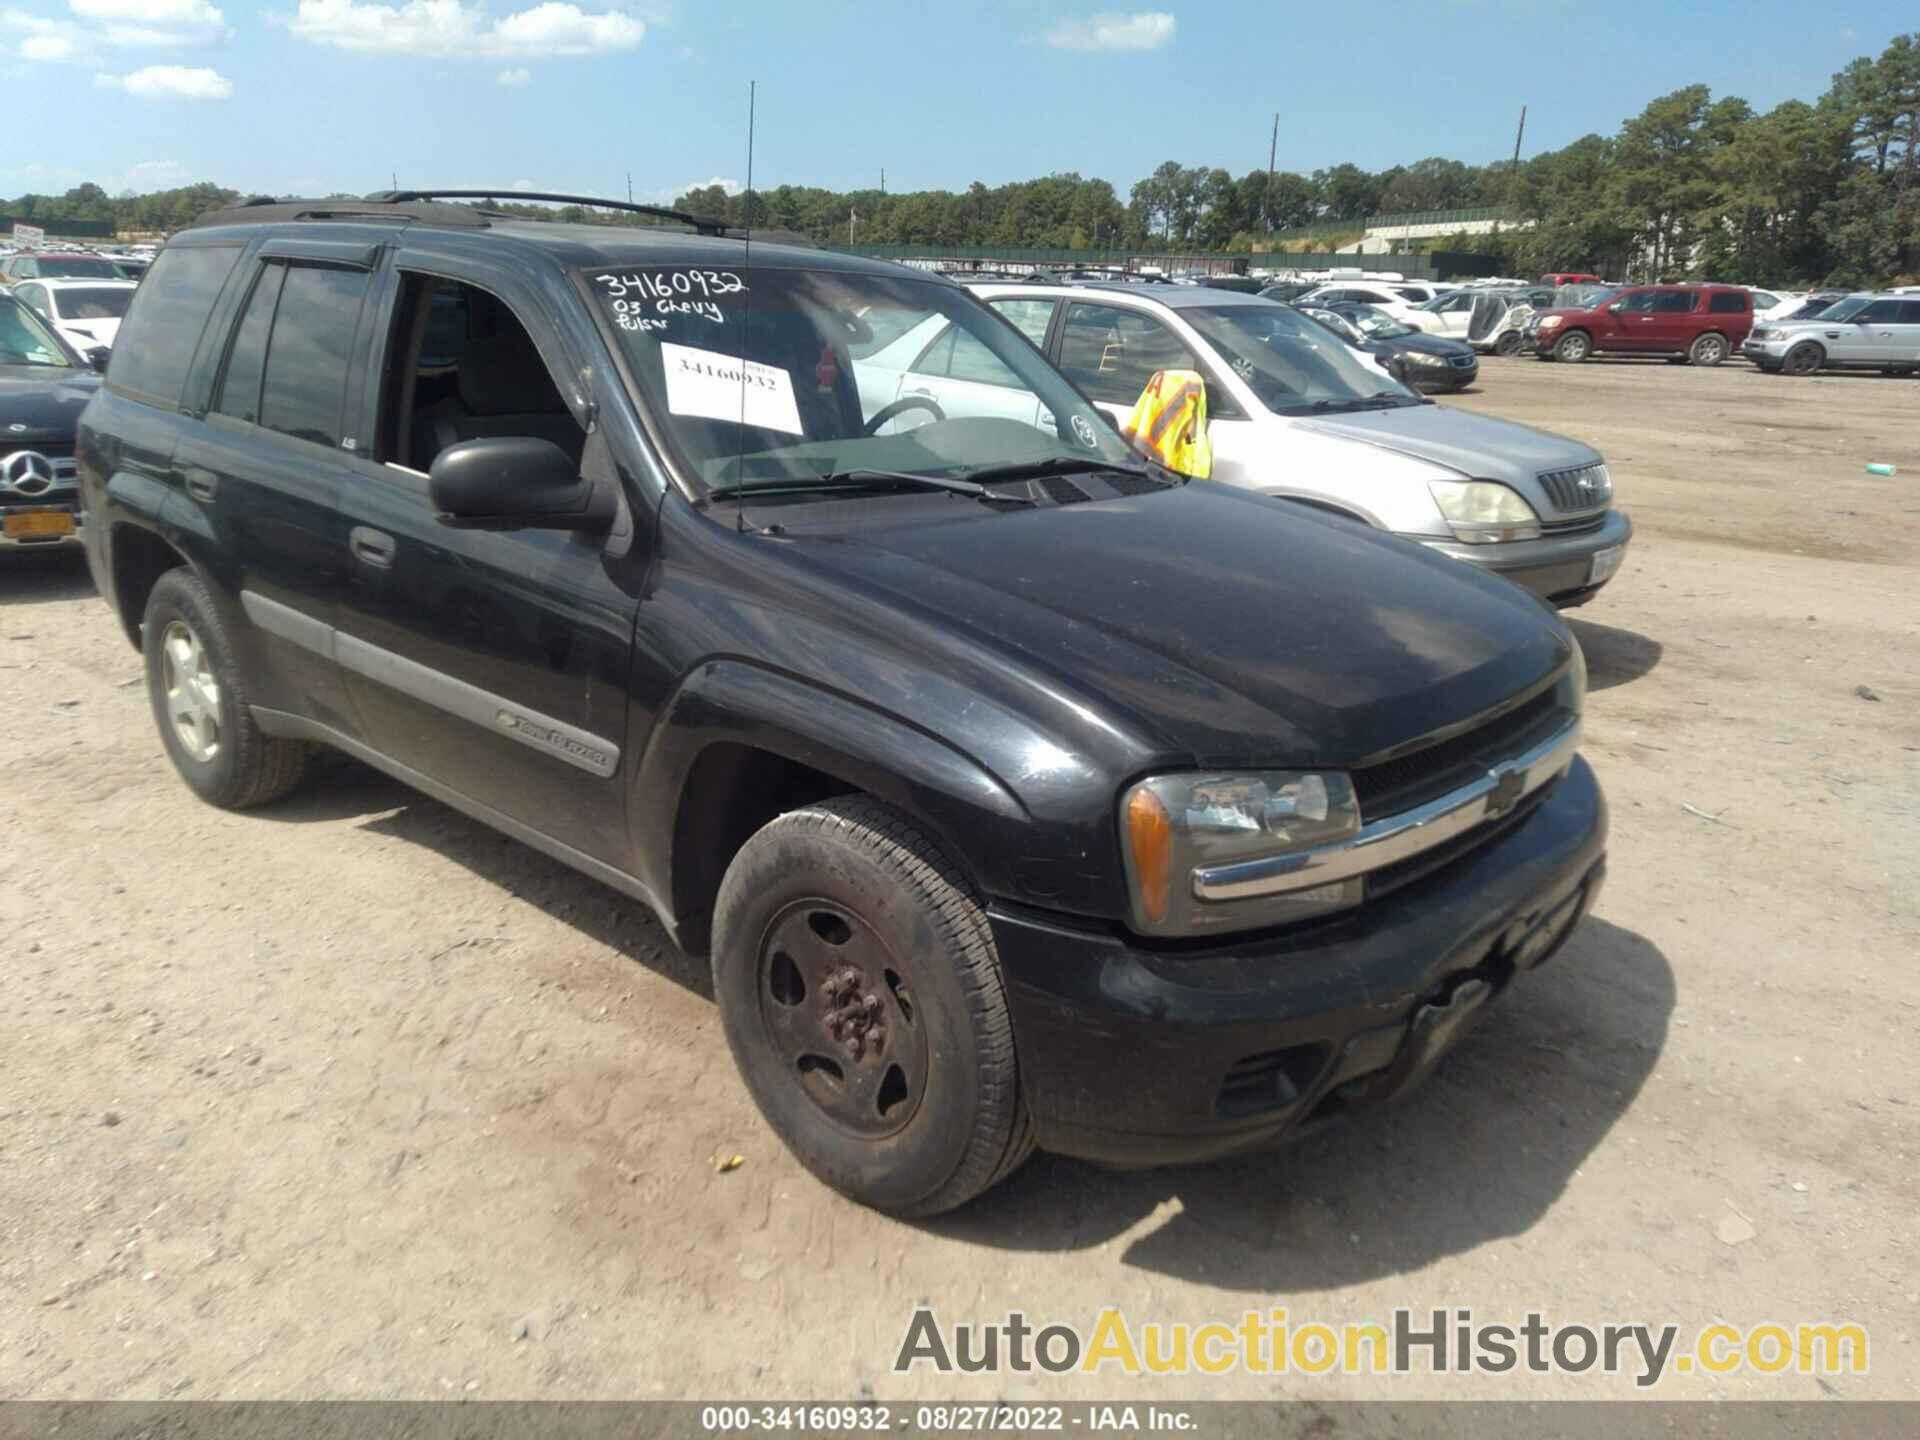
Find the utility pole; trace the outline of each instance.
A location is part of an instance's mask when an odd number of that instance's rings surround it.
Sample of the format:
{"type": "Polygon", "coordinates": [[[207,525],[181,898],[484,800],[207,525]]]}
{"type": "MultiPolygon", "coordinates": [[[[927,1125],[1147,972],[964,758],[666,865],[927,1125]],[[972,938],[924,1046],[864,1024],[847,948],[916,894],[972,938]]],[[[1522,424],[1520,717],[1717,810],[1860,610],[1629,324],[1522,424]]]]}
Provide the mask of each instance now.
{"type": "Polygon", "coordinates": [[[633,188],[631,172],[627,172],[626,182],[627,194],[627,203],[633,204],[633,188]]]}
{"type": "Polygon", "coordinates": [[[1277,136],[1279,113],[1275,112],[1270,147],[1265,194],[1262,199],[1266,233],[1271,236],[1273,230],[1271,200],[1277,151],[1277,136]]]}
{"type": "MultiPolygon", "coordinates": [[[[1521,109],[1509,177],[1506,199],[1507,208],[1511,209],[1517,184],[1517,176],[1527,111],[1527,107],[1523,105],[1521,109]]],[[[1496,215],[1493,232],[1497,235],[1499,230],[1499,220],[1496,215]]]]}
{"type": "Polygon", "coordinates": [[[880,192],[883,197],[886,193],[886,180],[884,166],[880,171],[880,192]]]}
{"type": "Polygon", "coordinates": [[[855,227],[857,220],[857,213],[855,207],[850,204],[849,217],[849,245],[850,249],[854,245],[855,227]]]}

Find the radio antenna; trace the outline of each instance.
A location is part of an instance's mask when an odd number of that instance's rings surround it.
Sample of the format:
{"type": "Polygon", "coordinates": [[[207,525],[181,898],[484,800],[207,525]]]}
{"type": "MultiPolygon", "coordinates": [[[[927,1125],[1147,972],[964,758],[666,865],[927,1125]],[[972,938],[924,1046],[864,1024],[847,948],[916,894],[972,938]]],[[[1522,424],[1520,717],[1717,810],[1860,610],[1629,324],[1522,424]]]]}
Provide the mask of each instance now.
{"type": "MultiPolygon", "coordinates": [[[[740,387],[739,454],[735,481],[744,485],[744,461],[746,444],[747,371],[753,287],[751,267],[751,239],[753,195],[753,152],[757,81],[750,81],[747,135],[746,182],[744,200],[744,250],[742,267],[746,282],[744,291],[740,363],[740,387]]],[[[736,507],[736,530],[742,534],[749,529],[745,519],[744,491],[736,507]]]]}

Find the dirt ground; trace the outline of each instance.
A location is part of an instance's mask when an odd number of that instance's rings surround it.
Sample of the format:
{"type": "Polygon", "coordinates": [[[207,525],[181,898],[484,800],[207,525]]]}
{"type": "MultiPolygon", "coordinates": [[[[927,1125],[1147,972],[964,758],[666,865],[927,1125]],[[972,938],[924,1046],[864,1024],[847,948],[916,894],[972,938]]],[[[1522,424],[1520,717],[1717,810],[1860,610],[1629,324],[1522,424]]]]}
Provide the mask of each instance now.
{"type": "Polygon", "coordinates": [[[137,662],[74,556],[0,554],[0,866],[0,1397],[1200,1398],[1632,1395],[1629,1379],[1563,1376],[1136,1380],[890,1374],[912,1307],[928,1301],[945,1320],[1091,1321],[1109,1303],[1136,1320],[1234,1320],[1250,1305],[1335,1323],[1445,1305],[1517,1322],[1529,1307],[1569,1321],[1858,1320],[1872,1335],[1871,1374],[1844,1378],[1675,1376],[1658,1394],[1810,1399],[1920,1394],[1920,916],[1920,382],[1857,376],[1798,380],[1625,361],[1562,366],[1493,360],[1461,406],[1576,434],[1604,451],[1638,531],[1622,575],[1573,621],[1593,671],[1586,747],[1612,803],[1611,879],[1592,917],[1555,962],[1517,986],[1426,1089],[1403,1106],[1276,1154],[1203,1167],[1118,1175],[1043,1156],[985,1201],[936,1223],[904,1224],[856,1208],[813,1183],[762,1126],[731,1066],[702,972],[622,897],[352,763],[331,764],[290,803],[242,817],[200,806],[171,774],[152,729],[137,662]]]}

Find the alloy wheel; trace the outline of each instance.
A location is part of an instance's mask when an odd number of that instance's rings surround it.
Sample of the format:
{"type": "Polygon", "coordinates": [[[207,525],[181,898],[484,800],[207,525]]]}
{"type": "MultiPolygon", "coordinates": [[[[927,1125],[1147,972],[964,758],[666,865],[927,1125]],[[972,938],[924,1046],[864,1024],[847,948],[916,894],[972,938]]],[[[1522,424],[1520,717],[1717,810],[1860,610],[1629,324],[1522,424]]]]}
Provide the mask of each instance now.
{"type": "Polygon", "coordinates": [[[207,651],[194,630],[181,619],[170,620],[162,639],[163,682],[169,716],[182,749],[195,761],[208,764],[218,755],[221,744],[220,719],[220,689],[207,651]]]}

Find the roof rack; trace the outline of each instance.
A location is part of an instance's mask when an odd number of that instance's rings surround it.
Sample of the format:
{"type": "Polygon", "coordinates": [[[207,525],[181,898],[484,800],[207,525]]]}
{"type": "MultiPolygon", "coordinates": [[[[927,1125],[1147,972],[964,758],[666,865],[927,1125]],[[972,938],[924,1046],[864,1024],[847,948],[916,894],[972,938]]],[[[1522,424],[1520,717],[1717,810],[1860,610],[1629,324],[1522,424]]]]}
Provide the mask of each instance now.
{"type": "Polygon", "coordinates": [[[691,226],[697,233],[720,236],[728,234],[728,222],[713,218],[703,218],[669,208],[596,197],[544,192],[518,191],[435,189],[431,190],[409,189],[373,192],[364,198],[368,203],[397,204],[443,200],[478,200],[496,203],[533,201],[590,206],[667,219],[691,226]]]}

